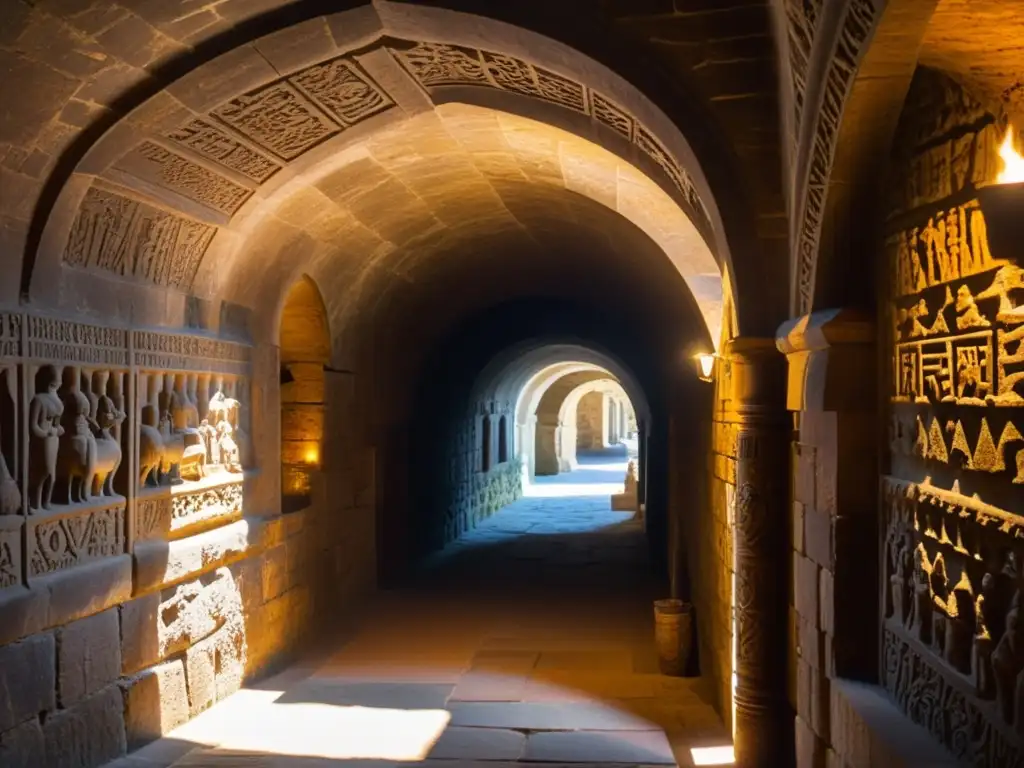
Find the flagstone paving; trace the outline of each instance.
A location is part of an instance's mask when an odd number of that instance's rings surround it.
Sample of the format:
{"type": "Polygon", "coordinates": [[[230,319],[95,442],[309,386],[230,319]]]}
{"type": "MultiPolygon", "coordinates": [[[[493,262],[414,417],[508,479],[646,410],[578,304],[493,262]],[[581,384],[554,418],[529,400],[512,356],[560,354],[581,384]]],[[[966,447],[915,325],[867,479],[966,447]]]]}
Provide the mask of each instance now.
{"type": "MultiPolygon", "coordinates": [[[[237,693],[168,736],[107,768],[327,768],[331,766],[398,766],[425,759],[427,768],[509,768],[533,763],[546,766],[691,766],[690,747],[729,745],[729,736],[707,700],[700,680],[665,677],[657,673],[650,602],[660,594],[649,570],[643,528],[626,513],[610,511],[608,495],[562,496],[554,495],[531,495],[503,509],[421,567],[409,587],[380,593],[353,636],[340,641],[323,658],[299,664],[279,676],[237,693]]],[[[559,482],[621,482],[624,461],[605,462],[609,468],[593,465],[548,480],[532,490],[544,494],[559,482]]]]}

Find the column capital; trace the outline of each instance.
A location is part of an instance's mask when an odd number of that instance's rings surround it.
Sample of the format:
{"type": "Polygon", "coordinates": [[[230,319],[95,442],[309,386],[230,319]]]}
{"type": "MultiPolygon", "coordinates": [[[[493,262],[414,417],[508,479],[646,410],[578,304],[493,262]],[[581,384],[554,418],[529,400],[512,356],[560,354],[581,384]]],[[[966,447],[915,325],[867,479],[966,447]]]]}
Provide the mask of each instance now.
{"type": "Polygon", "coordinates": [[[722,356],[722,399],[728,402],[730,410],[742,417],[771,416],[774,412],[784,417],[785,369],[785,359],[779,352],[774,339],[762,337],[738,337],[728,341],[724,346],[722,356]]]}
{"type": "Polygon", "coordinates": [[[865,405],[873,406],[875,402],[875,325],[873,317],[860,310],[833,307],[789,320],[779,327],[776,338],[777,349],[787,357],[786,408],[792,411],[818,410],[823,411],[864,410],[865,405]]]}

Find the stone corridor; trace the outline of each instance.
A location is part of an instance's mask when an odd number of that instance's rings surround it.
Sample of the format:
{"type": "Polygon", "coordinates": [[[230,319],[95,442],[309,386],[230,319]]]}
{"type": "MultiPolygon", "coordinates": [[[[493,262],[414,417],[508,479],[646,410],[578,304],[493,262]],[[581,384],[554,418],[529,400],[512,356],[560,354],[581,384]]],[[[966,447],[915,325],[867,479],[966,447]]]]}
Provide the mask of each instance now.
{"type": "Polygon", "coordinates": [[[171,734],[107,768],[327,768],[331,766],[388,766],[425,758],[431,768],[510,765],[535,762],[549,765],[692,765],[690,748],[729,745],[729,735],[704,698],[699,678],[670,678],[658,674],[653,648],[651,601],[660,594],[649,566],[641,524],[628,513],[610,511],[607,489],[620,490],[625,457],[615,450],[582,459],[580,470],[542,479],[523,498],[500,511],[423,564],[408,586],[379,594],[349,636],[335,636],[319,654],[252,688],[245,688],[171,734]]]}

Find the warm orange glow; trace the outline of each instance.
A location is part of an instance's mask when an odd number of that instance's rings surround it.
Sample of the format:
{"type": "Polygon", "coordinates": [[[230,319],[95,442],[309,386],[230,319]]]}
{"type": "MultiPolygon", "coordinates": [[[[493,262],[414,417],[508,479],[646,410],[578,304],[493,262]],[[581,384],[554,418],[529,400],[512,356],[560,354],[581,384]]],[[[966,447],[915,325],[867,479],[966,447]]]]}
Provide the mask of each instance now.
{"type": "Polygon", "coordinates": [[[1002,184],[1024,183],[1024,157],[1015,149],[1014,132],[1012,126],[1008,126],[1005,138],[999,150],[999,155],[1003,162],[1003,168],[997,177],[997,183],[1002,184]]]}
{"type": "Polygon", "coordinates": [[[717,765],[733,765],[735,760],[733,747],[730,745],[722,746],[699,748],[691,748],[691,755],[694,766],[717,765]]]}
{"type": "Polygon", "coordinates": [[[319,455],[318,450],[314,447],[310,447],[305,451],[304,455],[304,459],[307,464],[312,465],[317,465],[319,461],[319,455]]]}
{"type": "Polygon", "coordinates": [[[695,360],[697,361],[699,378],[704,381],[711,381],[714,365],[716,355],[709,353],[702,353],[695,356],[695,360]]]}

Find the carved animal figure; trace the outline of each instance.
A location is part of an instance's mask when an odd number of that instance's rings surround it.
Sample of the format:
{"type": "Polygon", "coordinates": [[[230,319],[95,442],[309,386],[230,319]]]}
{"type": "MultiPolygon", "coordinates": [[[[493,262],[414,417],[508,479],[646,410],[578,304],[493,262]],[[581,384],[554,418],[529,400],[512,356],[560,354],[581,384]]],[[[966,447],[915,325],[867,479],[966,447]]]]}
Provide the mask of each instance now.
{"type": "Polygon", "coordinates": [[[179,464],[179,476],[184,479],[187,475],[189,479],[198,480],[205,476],[205,468],[207,456],[207,449],[198,430],[189,429],[182,435],[185,445],[179,464]]]}
{"type": "Polygon", "coordinates": [[[139,431],[139,485],[160,485],[160,468],[163,456],[163,438],[157,425],[156,410],[153,405],[147,405],[142,408],[139,431]]]}
{"type": "Polygon", "coordinates": [[[226,397],[222,391],[218,390],[210,400],[208,406],[207,421],[217,424],[222,421],[229,421],[229,416],[240,406],[240,402],[233,398],[226,397]]]}
{"type": "Polygon", "coordinates": [[[109,433],[124,417],[116,408],[112,400],[107,395],[102,395],[97,402],[96,422],[100,432],[95,439],[95,459],[90,484],[93,496],[114,496],[113,480],[122,459],[122,451],[118,440],[109,433]]]}
{"type": "Polygon", "coordinates": [[[57,474],[67,481],[67,503],[83,503],[91,498],[92,479],[95,474],[96,452],[96,441],[90,425],[90,400],[81,390],[73,390],[67,395],[64,412],[69,418],[67,424],[70,436],[61,443],[58,452],[58,463],[57,474]]]}

